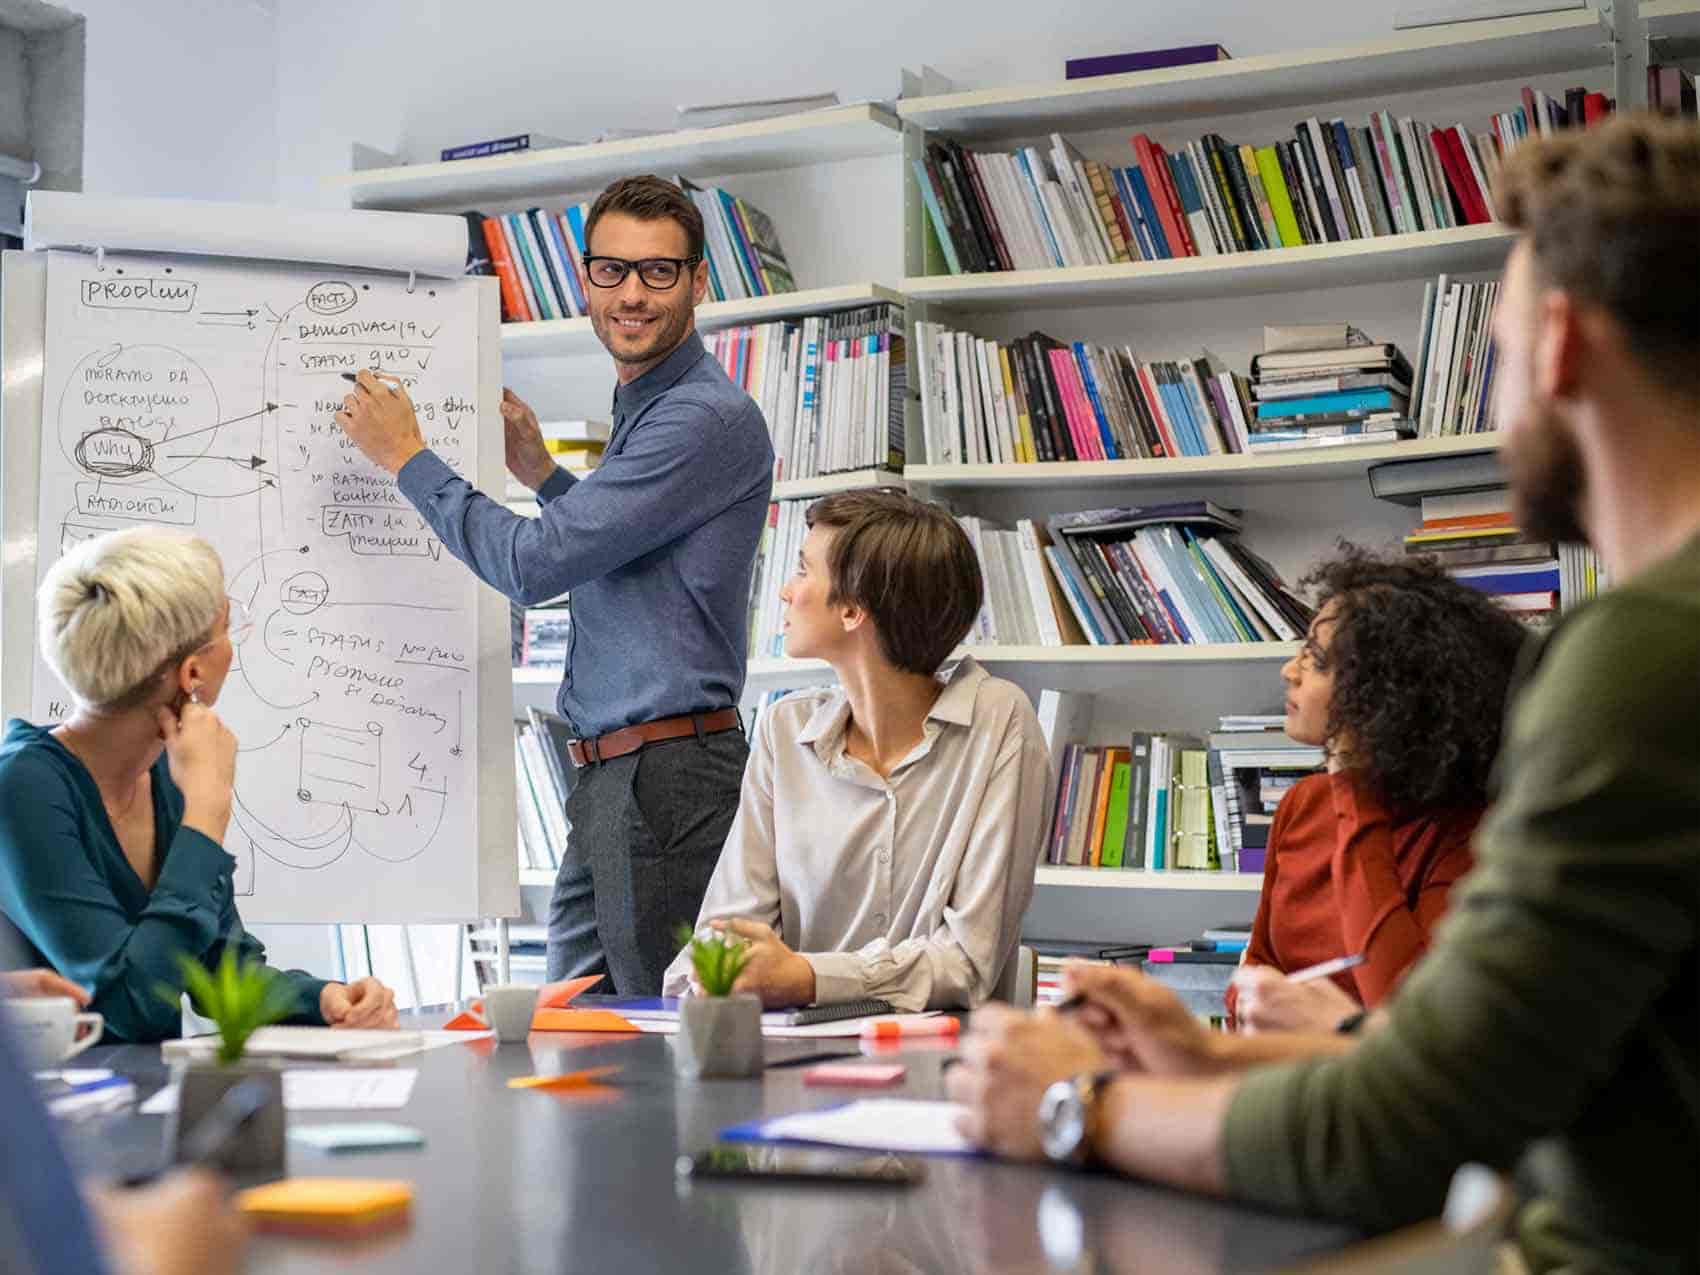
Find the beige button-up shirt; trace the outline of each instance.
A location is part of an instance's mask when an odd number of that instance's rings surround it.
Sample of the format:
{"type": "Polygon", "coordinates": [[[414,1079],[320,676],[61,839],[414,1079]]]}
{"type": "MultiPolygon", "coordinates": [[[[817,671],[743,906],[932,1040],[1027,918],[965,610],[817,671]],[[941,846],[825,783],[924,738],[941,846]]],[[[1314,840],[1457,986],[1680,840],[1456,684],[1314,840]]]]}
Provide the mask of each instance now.
{"type": "MultiPolygon", "coordinates": [[[[839,686],[801,691],[778,702],[760,722],[742,786],[739,810],[704,900],[697,923],[742,916],[769,924],[815,968],[817,1003],[878,996],[905,1010],[974,1006],[989,997],[1018,942],[1020,923],[1033,891],[1043,832],[1048,756],[1034,710],[1024,692],[966,658],[940,675],[945,686],[925,721],[923,739],[885,780],[846,752],[850,705],[839,686]]],[[[666,973],[664,992],[678,995],[689,985],[689,957],[682,952],[666,973]]]]}

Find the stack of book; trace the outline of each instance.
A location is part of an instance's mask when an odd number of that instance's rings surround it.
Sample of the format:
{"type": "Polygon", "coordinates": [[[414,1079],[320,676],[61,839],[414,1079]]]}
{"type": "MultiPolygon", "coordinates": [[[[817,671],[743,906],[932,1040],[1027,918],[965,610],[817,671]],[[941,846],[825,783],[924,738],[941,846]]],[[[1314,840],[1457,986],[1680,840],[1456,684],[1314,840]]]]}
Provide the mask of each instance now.
{"type": "Polygon", "coordinates": [[[1044,854],[1047,863],[1076,867],[1145,870],[1223,870],[1225,866],[1213,835],[1205,752],[1185,735],[1135,732],[1126,746],[1066,745],[1044,854]]]}
{"type": "Polygon", "coordinates": [[[1131,139],[1133,162],[1124,167],[1086,158],[1060,135],[1051,134],[1049,147],[1027,146],[1010,153],[968,151],[950,139],[932,142],[914,165],[929,226],[951,274],[1105,264],[1231,253],[1369,238],[1494,221],[1491,191],[1502,152],[1522,137],[1609,112],[1606,98],[1578,93],[1578,117],[1572,121],[1566,108],[1526,88],[1523,105],[1495,117],[1492,129],[1473,134],[1460,124],[1438,127],[1378,110],[1359,126],[1313,117],[1297,122],[1291,139],[1260,146],[1231,142],[1213,132],[1168,152],[1142,132],[1131,139]]]}
{"type": "Polygon", "coordinates": [[[1616,109],[1615,99],[1579,86],[1565,89],[1562,100],[1525,85],[1521,91],[1522,106],[1495,115],[1493,121],[1494,138],[1503,154],[1509,154],[1522,141],[1531,136],[1548,137],[1560,129],[1592,125],[1609,117],[1616,109]]]}
{"type": "Polygon", "coordinates": [[[1208,764],[1218,836],[1242,872],[1263,872],[1270,828],[1279,802],[1297,781],[1320,770],[1326,760],[1320,748],[1295,742],[1282,730],[1283,716],[1223,717],[1208,739],[1210,754],[1208,764]]]}
{"type": "Polygon", "coordinates": [[[809,500],[786,500],[770,504],[768,521],[758,546],[752,577],[747,619],[749,659],[784,657],[783,611],[780,590],[794,569],[807,530],[805,515],[809,500]]]}
{"type": "Polygon", "coordinates": [[[1647,102],[1649,109],[1673,116],[1695,118],[1697,114],[1696,82],[1694,76],[1684,67],[1674,64],[1649,63],[1647,70],[1647,102]]]}
{"type": "Polygon", "coordinates": [[[1054,723],[1047,737],[1056,760],[1057,779],[1044,853],[1046,863],[1085,868],[1262,873],[1274,811],[1292,785],[1324,764],[1322,749],[1296,743],[1283,734],[1281,715],[1228,716],[1205,740],[1181,733],[1134,731],[1121,743],[1098,745],[1052,738],[1089,720],[1089,696],[1048,690],[1041,692],[1038,714],[1041,723],[1054,723]]]}
{"type": "Polygon", "coordinates": [[[985,601],[967,640],[974,645],[1003,645],[1058,646],[1084,643],[1084,638],[1073,621],[1043,552],[1049,536],[1035,520],[1020,520],[1016,530],[1006,530],[989,520],[968,515],[957,518],[973,544],[981,567],[985,601]]]}
{"type": "Polygon", "coordinates": [[[511,632],[511,653],[513,667],[563,669],[566,663],[571,634],[571,615],[565,596],[549,604],[529,608],[510,602],[511,632]]]}
{"type": "Polygon", "coordinates": [[[518,842],[521,868],[536,870],[557,869],[565,853],[568,830],[564,806],[570,788],[565,771],[564,745],[571,732],[563,718],[529,707],[527,721],[515,721],[515,754],[517,773],[518,842]]]}
{"type": "Polygon", "coordinates": [[[1044,523],[1049,542],[1041,547],[1064,599],[1086,640],[1095,645],[1293,641],[1303,636],[1313,612],[1284,585],[1275,569],[1230,534],[1242,528],[1238,514],[1206,500],[1152,507],[1097,510],[1056,516],[1044,523]]]}
{"type": "Polygon", "coordinates": [[[718,188],[698,186],[681,176],[675,179],[703,215],[712,300],[735,300],[795,291],[796,286],[772,220],[754,206],[718,188]]]}
{"type": "Polygon", "coordinates": [[[1003,344],[934,323],[916,323],[924,437],[931,463],[1009,463],[1218,455],[1247,451],[1250,412],[1247,382],[1206,350],[1195,359],[1143,362],[1131,346],[1112,347],[1060,342],[1039,331],[1003,344]]]}
{"type": "Polygon", "coordinates": [[[1463,435],[1490,431],[1495,428],[1492,382],[1496,359],[1491,336],[1492,317],[1500,286],[1499,282],[1457,282],[1444,275],[1425,285],[1414,395],[1410,412],[1419,437],[1463,435]]]}
{"type": "Polygon", "coordinates": [[[903,308],[887,303],[853,310],[759,325],[728,328],[704,336],[705,342],[732,380],[757,401],[768,424],[775,453],[775,481],[797,479],[862,468],[902,469],[905,456],[903,410],[907,381],[903,308]]]}
{"type": "Polygon", "coordinates": [[[578,317],[587,314],[587,282],[583,274],[584,222],[590,205],[583,204],[555,213],[539,208],[482,219],[482,230],[491,265],[499,281],[504,322],[527,322],[578,317]]]}
{"type": "Polygon", "coordinates": [[[1265,329],[1265,352],[1252,357],[1252,393],[1257,402],[1248,449],[1251,453],[1318,446],[1394,441],[1413,432],[1408,416],[1412,383],[1412,369],[1396,345],[1372,342],[1348,325],[1318,325],[1309,328],[1265,329]]]}
{"type": "MultiPolygon", "coordinates": [[[[587,316],[590,285],[584,275],[582,258],[587,250],[584,228],[592,204],[586,202],[555,212],[539,208],[480,219],[492,269],[500,283],[504,322],[528,322],[587,316]]],[[[710,300],[731,300],[794,291],[795,284],[772,221],[758,209],[720,189],[699,187],[681,177],[677,181],[703,215],[710,280],[710,300]]]]}
{"type": "Polygon", "coordinates": [[[1406,553],[1435,557],[1454,578],[1490,595],[1523,620],[1535,626],[1544,625],[1564,608],[1592,598],[1604,587],[1603,572],[1592,548],[1533,539],[1515,525],[1507,491],[1422,496],[1423,522],[1405,541],[1406,553]]]}

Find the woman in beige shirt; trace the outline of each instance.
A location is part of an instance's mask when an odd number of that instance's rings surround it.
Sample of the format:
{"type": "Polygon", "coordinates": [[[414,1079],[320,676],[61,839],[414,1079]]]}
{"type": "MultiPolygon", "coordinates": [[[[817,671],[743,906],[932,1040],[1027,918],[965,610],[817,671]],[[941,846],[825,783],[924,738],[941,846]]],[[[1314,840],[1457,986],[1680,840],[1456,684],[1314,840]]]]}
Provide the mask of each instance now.
{"type": "MultiPolygon", "coordinates": [[[[904,1010],[974,1006],[992,994],[1014,954],[1040,851],[1049,760],[1033,708],[1020,687],[990,676],[970,657],[940,670],[979,612],[984,587],[972,544],[953,518],[939,507],[889,492],[855,492],[813,504],[795,573],[782,592],[788,655],[825,659],[837,674],[837,685],[798,692],[780,701],[761,719],[742,786],[739,809],[697,920],[748,939],[753,953],[738,985],[771,1008],[879,997],[904,1010]]],[[[682,952],[666,973],[664,992],[677,994],[691,988],[690,962],[682,952]]]]}

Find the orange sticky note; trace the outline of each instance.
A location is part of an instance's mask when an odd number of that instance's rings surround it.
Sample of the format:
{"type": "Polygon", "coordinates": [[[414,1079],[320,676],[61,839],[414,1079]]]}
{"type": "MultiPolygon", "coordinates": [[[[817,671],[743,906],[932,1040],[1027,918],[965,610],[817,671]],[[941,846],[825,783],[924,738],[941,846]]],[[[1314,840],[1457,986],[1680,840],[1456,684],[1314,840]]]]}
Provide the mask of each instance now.
{"type": "Polygon", "coordinates": [[[602,980],[603,975],[599,974],[563,980],[540,987],[538,1005],[539,1009],[554,1009],[563,1008],[579,995],[602,980]]]}
{"type": "Polygon", "coordinates": [[[291,1178],[239,1192],[235,1199],[240,1210],[261,1229],[332,1236],[357,1235],[406,1223],[410,1213],[414,1187],[409,1182],[360,1179],[318,1178],[291,1178]]]}
{"type": "Polygon", "coordinates": [[[511,1089],[537,1089],[560,1090],[592,1087],[596,1082],[621,1070],[618,1065],[610,1065],[553,1076],[535,1076],[510,1079],[506,1085],[511,1089]]]}
{"type": "Polygon", "coordinates": [[[553,1032],[637,1033],[639,1029],[628,1019],[610,1010],[539,1009],[533,1017],[532,1031],[553,1032]]]}
{"type": "Polygon", "coordinates": [[[453,1030],[480,1031],[489,1030],[489,1023],[482,1017],[482,1002],[474,1001],[469,1010],[458,1015],[444,1025],[444,1030],[453,1030]]]}

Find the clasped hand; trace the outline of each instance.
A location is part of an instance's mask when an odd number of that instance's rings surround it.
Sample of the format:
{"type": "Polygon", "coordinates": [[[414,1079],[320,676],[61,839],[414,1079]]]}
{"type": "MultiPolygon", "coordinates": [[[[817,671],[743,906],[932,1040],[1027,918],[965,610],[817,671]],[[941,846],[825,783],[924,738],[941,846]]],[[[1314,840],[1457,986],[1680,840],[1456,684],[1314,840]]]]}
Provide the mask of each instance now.
{"type": "Polygon", "coordinates": [[[1106,966],[1070,963],[1063,968],[1064,995],[1085,998],[1079,1009],[1066,1014],[1049,1009],[1027,1014],[992,1006],[975,1012],[959,1066],[951,1067],[946,1078],[947,1095],[966,1106],[960,1128],[971,1140],[1004,1156],[1033,1159],[1041,1155],[1037,1114],[1042,1094],[1051,1084],[1083,1074],[1114,1069],[1169,1075],[1202,1075],[1218,1070],[1214,1034],[1201,1024],[1170,989],[1136,972],[1106,966]]]}

